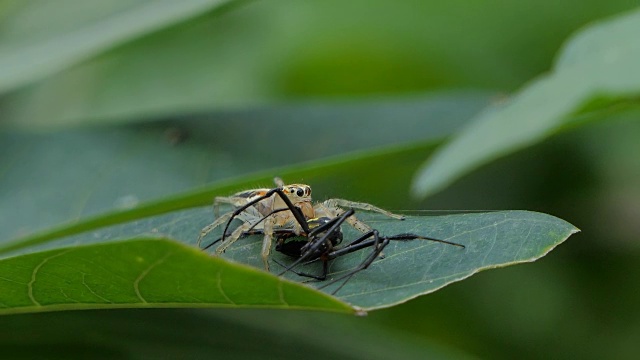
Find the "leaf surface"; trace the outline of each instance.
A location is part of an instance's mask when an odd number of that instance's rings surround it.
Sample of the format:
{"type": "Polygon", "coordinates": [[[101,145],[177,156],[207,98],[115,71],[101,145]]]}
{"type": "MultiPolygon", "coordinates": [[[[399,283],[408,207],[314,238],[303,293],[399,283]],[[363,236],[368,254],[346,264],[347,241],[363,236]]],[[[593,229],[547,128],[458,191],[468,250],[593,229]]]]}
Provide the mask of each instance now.
{"type": "Polygon", "coordinates": [[[211,258],[202,253],[174,242],[160,239],[138,239],[127,241],[57,249],[9,258],[0,261],[0,313],[8,313],[71,309],[87,309],[131,307],[200,307],[207,306],[230,307],[255,307],[323,309],[337,311],[352,311],[350,307],[330,297],[305,287],[250,268],[226,262],[218,258],[211,258]]]}
{"type": "Polygon", "coordinates": [[[146,34],[188,19],[227,2],[222,0],[187,0],[178,2],[169,0],[150,1],[146,0],[127,1],[119,0],[105,0],[98,3],[90,3],[80,0],[63,0],[54,2],[13,1],[4,16],[2,32],[0,32],[0,94],[55,73],[109,49],[146,34]]]}
{"type": "Polygon", "coordinates": [[[445,187],[461,176],[490,161],[540,141],[556,132],[570,121],[574,115],[587,108],[592,111],[606,109],[614,102],[633,102],[640,93],[640,74],[637,70],[637,65],[640,61],[640,40],[636,35],[640,30],[640,9],[586,29],[569,42],[552,72],[534,81],[500,105],[489,109],[478,116],[454,139],[426,162],[417,172],[412,189],[415,196],[424,197],[445,187]]]}
{"type": "MultiPolygon", "coordinates": [[[[466,278],[482,270],[533,261],[543,256],[578,230],[569,223],[546,214],[523,211],[498,211],[496,212],[460,214],[436,216],[410,216],[404,221],[389,219],[385,217],[359,212],[357,216],[385,235],[412,233],[454,242],[467,246],[463,248],[424,240],[394,241],[384,250],[385,257],[376,261],[367,269],[354,276],[337,294],[338,298],[366,311],[391,306],[418,296],[432,292],[446,285],[466,278]]],[[[212,221],[211,209],[207,207],[179,211],[93,231],[89,234],[81,234],[66,238],[34,248],[20,250],[30,252],[51,248],[65,248],[74,244],[98,244],[141,237],[174,238],[194,246],[201,228],[212,221]]],[[[224,253],[223,258],[262,269],[263,265],[260,255],[262,244],[262,236],[253,236],[239,240],[224,253]]],[[[362,250],[337,259],[329,264],[329,281],[347,273],[356,267],[370,254],[369,250],[362,250]]],[[[299,267],[298,271],[315,274],[321,274],[321,265],[317,263],[299,267]]],[[[344,225],[345,243],[358,237],[360,233],[344,225]]],[[[272,257],[282,264],[289,264],[294,260],[272,250],[272,257]]],[[[195,267],[188,271],[208,277],[211,271],[195,267]]],[[[271,272],[275,275],[284,269],[277,263],[271,260],[271,272]]],[[[289,272],[285,278],[298,281],[309,280],[289,272]]],[[[220,231],[210,234],[203,244],[219,237],[220,231]]],[[[340,283],[321,289],[330,294],[340,283]]],[[[322,287],[324,282],[307,282],[311,287],[322,287]]],[[[168,291],[168,299],[176,297],[168,291]]]]}
{"type": "MultiPolygon", "coordinates": [[[[591,1],[581,3],[581,11],[551,1],[541,7],[539,1],[527,0],[512,3],[498,0],[483,2],[481,11],[476,7],[447,2],[412,1],[406,2],[366,1],[367,11],[362,11],[364,2],[325,1],[307,2],[280,0],[276,1],[237,1],[228,6],[178,23],[99,54],[33,84],[7,94],[0,105],[4,123],[35,128],[73,123],[77,124],[131,121],[216,109],[243,108],[303,99],[315,102],[319,98],[351,97],[369,94],[409,94],[444,88],[512,89],[549,67],[550,60],[564,38],[578,27],[595,18],[628,10],[631,6],[627,0],[613,0],[606,3],[591,1]],[[519,35],[505,37],[505,29],[519,35]]],[[[49,3],[40,23],[49,24],[49,13],[54,14],[71,23],[88,8],[97,8],[79,0],[64,0],[65,7],[49,3]],[[81,9],[72,13],[65,8],[81,9]]],[[[194,1],[147,1],[149,7],[168,3],[177,8],[194,1]]],[[[105,0],[100,4],[120,4],[124,7],[140,2],[105,0]]],[[[114,30],[110,28],[91,39],[99,47],[103,36],[114,30]]],[[[3,23],[14,19],[9,14],[3,23]]],[[[140,17],[154,16],[152,11],[140,17]]],[[[39,58],[49,60],[50,53],[39,58]]],[[[26,59],[25,63],[42,60],[26,59]]]]}

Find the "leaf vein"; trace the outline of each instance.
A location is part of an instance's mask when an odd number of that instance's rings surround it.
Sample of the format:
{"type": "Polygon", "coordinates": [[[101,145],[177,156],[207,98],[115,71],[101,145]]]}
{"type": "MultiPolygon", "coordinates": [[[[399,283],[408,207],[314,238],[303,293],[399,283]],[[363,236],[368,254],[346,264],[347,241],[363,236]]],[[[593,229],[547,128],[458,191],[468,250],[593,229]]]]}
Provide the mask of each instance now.
{"type": "Polygon", "coordinates": [[[62,251],[55,254],[44,259],[34,268],[32,272],[31,279],[27,285],[28,291],[28,295],[33,304],[37,306],[42,306],[35,298],[33,292],[33,286],[36,280],[38,271],[42,268],[42,266],[52,259],[69,253],[73,249],[67,249],[66,251],[62,251]]]}
{"type": "Polygon", "coordinates": [[[228,297],[225,291],[223,290],[222,285],[222,281],[221,272],[218,272],[217,275],[217,285],[218,289],[223,297],[230,303],[233,305],[237,305],[232,299],[228,297]]]}
{"type": "Polygon", "coordinates": [[[289,307],[290,306],[286,300],[285,299],[283,288],[283,281],[281,280],[278,281],[278,287],[277,285],[280,300],[284,305],[289,307]]]}
{"type": "Polygon", "coordinates": [[[142,303],[148,303],[146,299],[142,296],[139,285],[142,280],[155,268],[164,262],[169,257],[175,253],[173,252],[167,252],[164,256],[153,263],[138,276],[134,282],[134,289],[138,298],[140,299],[142,303]]]}
{"type": "Polygon", "coordinates": [[[82,273],[82,283],[87,289],[92,294],[98,298],[108,303],[113,303],[113,302],[103,297],[97,293],[87,284],[85,279],[87,274],[86,273],[82,273]]]}

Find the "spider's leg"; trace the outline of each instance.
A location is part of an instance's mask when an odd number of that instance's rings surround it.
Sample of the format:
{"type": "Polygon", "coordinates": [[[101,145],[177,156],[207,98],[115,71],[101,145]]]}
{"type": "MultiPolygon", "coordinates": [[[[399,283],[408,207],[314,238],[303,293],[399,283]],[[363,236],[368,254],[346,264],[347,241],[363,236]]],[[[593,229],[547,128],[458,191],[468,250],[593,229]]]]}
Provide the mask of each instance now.
{"type": "MultiPolygon", "coordinates": [[[[255,230],[249,229],[241,234],[239,238],[241,238],[253,235],[261,235],[263,234],[262,230],[255,230]]],[[[222,241],[222,237],[220,237],[214,241],[210,243],[206,246],[202,248],[203,251],[208,249],[214,245],[222,241]]],[[[227,233],[226,236],[230,236],[233,234],[231,233],[227,233]]]]}
{"type": "MultiPolygon", "coordinates": [[[[216,249],[216,253],[219,255],[221,254],[230,246],[236,241],[251,227],[251,223],[244,223],[234,230],[231,234],[228,239],[229,240],[225,242],[216,249]]],[[[224,241],[224,236],[220,241],[224,241]]]]}
{"type": "Polygon", "coordinates": [[[221,196],[217,196],[214,198],[213,207],[214,217],[217,218],[219,217],[220,204],[227,204],[236,207],[241,206],[245,203],[246,199],[240,196],[227,196],[229,197],[221,196]]]}
{"type": "MultiPolygon", "coordinates": [[[[342,207],[337,206],[337,204],[333,201],[336,199],[331,199],[316,205],[317,213],[325,214],[329,217],[338,217],[342,215],[345,211],[342,207]]],[[[361,221],[354,215],[346,219],[347,223],[354,228],[363,233],[367,233],[373,229],[365,223],[361,221]]]]}
{"type": "Polygon", "coordinates": [[[263,242],[262,246],[261,255],[266,271],[269,272],[269,263],[268,261],[272,243],[274,230],[273,232],[274,218],[270,218],[265,221],[263,232],[264,232],[263,242]]]}
{"type": "MultiPolygon", "coordinates": [[[[345,210],[342,208],[351,208],[377,212],[392,218],[403,220],[406,218],[402,215],[395,214],[370,204],[366,203],[357,202],[341,199],[329,199],[320,204],[318,204],[319,212],[323,211],[337,217],[345,210]]],[[[359,231],[365,233],[373,230],[370,226],[353,216],[346,220],[353,227],[359,231]]]]}
{"type": "Polygon", "coordinates": [[[395,219],[404,220],[405,218],[403,215],[395,214],[381,208],[375,206],[371,204],[351,201],[343,199],[330,199],[325,201],[325,204],[336,207],[351,208],[368,211],[376,212],[387,216],[395,219]]]}
{"type": "Polygon", "coordinates": [[[197,241],[197,246],[200,247],[203,238],[212,231],[230,218],[232,214],[231,212],[224,214],[220,217],[219,217],[212,223],[203,228],[201,231],[197,241]]]}
{"type": "Polygon", "coordinates": [[[277,187],[281,187],[281,189],[285,185],[283,180],[279,177],[274,177],[274,182],[276,186],[277,187]]]}

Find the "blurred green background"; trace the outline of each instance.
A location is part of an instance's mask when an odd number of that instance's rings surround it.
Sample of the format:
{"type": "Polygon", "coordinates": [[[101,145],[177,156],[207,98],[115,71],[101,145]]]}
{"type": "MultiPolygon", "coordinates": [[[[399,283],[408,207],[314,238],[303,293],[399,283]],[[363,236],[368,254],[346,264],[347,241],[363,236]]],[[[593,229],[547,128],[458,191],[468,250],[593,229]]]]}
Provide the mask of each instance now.
{"type": "MultiPolygon", "coordinates": [[[[172,169],[185,176],[141,198],[151,201],[216,180],[353,151],[424,141],[436,142],[458,130],[464,120],[423,131],[417,122],[432,115],[415,105],[443,95],[452,101],[441,113],[443,119],[457,108],[455,98],[476,104],[465,119],[490,102],[496,102],[551,68],[554,57],[567,37],[590,22],[638,7],[638,1],[417,1],[186,1],[191,7],[170,1],[4,1],[0,2],[0,157],[0,174],[5,178],[1,192],[2,228],[17,228],[2,234],[24,234],[32,222],[34,228],[56,225],[60,220],[47,214],[35,199],[16,200],[52,186],[46,182],[64,160],[51,155],[60,142],[72,141],[77,133],[92,133],[84,146],[90,158],[91,147],[119,146],[117,134],[152,133],[184,146],[209,149],[214,155],[172,169]],[[9,181],[17,158],[12,155],[26,143],[56,160],[27,169],[37,181],[18,182],[30,173],[9,181]],[[191,129],[182,138],[180,128],[191,129]],[[371,116],[371,122],[354,117],[371,116]]],[[[253,330],[279,319],[278,331],[302,332],[321,341],[322,331],[339,332],[350,323],[375,328],[398,339],[436,344],[483,358],[637,358],[640,335],[640,295],[634,286],[640,281],[640,221],[640,124],[638,114],[600,115],[602,120],[581,124],[539,144],[490,164],[423,202],[410,199],[408,189],[384,189],[385,185],[409,183],[413,168],[397,180],[382,167],[353,174],[360,184],[338,190],[339,196],[365,200],[396,209],[524,209],[545,212],[567,220],[583,231],[536,263],[487,272],[392,308],[373,312],[364,318],[297,312],[251,311],[253,330]],[[334,318],[336,327],[310,326],[334,318]]],[[[35,332],[33,343],[7,339],[3,346],[28,357],[27,347],[58,342],[39,326],[47,321],[78,322],[69,331],[82,337],[85,325],[75,315],[11,315],[0,319],[0,329],[28,329],[35,332]]],[[[340,178],[313,183],[329,196],[333,187],[340,188],[340,178]]],[[[235,309],[226,321],[247,326],[246,313],[235,309]]],[[[73,194],[58,192],[53,200],[64,204],[73,194]]],[[[314,349],[319,358],[336,354],[320,346],[314,349]]],[[[172,311],[157,311],[153,318],[176,316],[172,311]]],[[[143,346],[135,357],[154,356],[143,346]]],[[[145,185],[133,175],[131,187],[145,185]]]]}

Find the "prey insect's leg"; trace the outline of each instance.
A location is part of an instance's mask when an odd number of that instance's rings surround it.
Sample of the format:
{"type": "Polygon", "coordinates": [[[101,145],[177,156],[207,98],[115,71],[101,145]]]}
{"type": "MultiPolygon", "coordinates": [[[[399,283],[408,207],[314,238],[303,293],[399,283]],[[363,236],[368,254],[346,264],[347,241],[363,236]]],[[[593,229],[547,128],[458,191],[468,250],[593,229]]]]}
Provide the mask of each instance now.
{"type": "Polygon", "coordinates": [[[219,217],[212,223],[203,228],[201,231],[197,241],[197,246],[200,247],[203,238],[212,231],[226,221],[228,221],[232,214],[229,212],[219,217]]]}
{"type": "Polygon", "coordinates": [[[379,234],[377,230],[373,230],[372,234],[374,239],[372,244],[374,248],[370,255],[354,269],[348,273],[329,282],[318,288],[321,289],[340,281],[345,280],[339,287],[332,292],[332,295],[335,295],[355,274],[359,272],[368,268],[372,264],[382,251],[389,243],[389,239],[383,237],[381,242],[380,239],[379,234]]]}
{"type": "MultiPolygon", "coordinates": [[[[375,245],[375,239],[370,239],[374,232],[369,232],[343,247],[328,254],[328,258],[329,260],[375,245]]],[[[465,248],[465,246],[461,244],[439,239],[421,236],[414,234],[407,233],[405,234],[399,234],[383,238],[392,241],[427,240],[465,248]]]]}
{"type": "Polygon", "coordinates": [[[328,259],[330,260],[362,249],[376,245],[376,239],[371,239],[374,235],[374,229],[364,234],[360,237],[348,244],[328,254],[327,255],[328,259]]]}
{"type": "Polygon", "coordinates": [[[287,267],[284,271],[278,275],[281,276],[298,265],[314,256],[318,256],[318,251],[322,245],[326,243],[336,231],[339,231],[340,227],[348,217],[352,216],[354,212],[354,209],[350,209],[339,217],[335,217],[325,224],[313,229],[307,233],[310,240],[309,244],[304,246],[302,255],[295,261],[287,267]],[[316,233],[324,233],[322,237],[316,237],[316,233]],[[328,226],[329,230],[325,230],[328,226]]]}
{"type": "Polygon", "coordinates": [[[444,240],[407,233],[403,234],[399,234],[387,237],[380,237],[377,231],[373,231],[364,235],[342,248],[332,252],[327,255],[328,260],[334,259],[341,256],[369,247],[374,247],[372,252],[358,267],[346,274],[326,284],[319,288],[320,289],[342,280],[347,279],[331,294],[336,294],[356,273],[369,267],[382,252],[385,247],[392,241],[402,241],[419,240],[417,239],[432,241],[465,248],[464,245],[444,240]]]}
{"type": "Polygon", "coordinates": [[[409,233],[405,233],[403,234],[399,234],[387,237],[386,238],[390,240],[403,241],[415,240],[419,239],[442,243],[457,246],[462,248],[466,248],[466,246],[462,244],[457,243],[439,239],[428,237],[418,235],[409,233]]]}
{"type": "MultiPolygon", "coordinates": [[[[328,271],[328,263],[327,261],[323,261],[323,270],[322,275],[315,275],[307,273],[301,272],[292,269],[288,270],[299,276],[305,277],[312,278],[316,280],[322,281],[326,280],[327,275],[328,271]]],[[[282,267],[286,268],[286,266],[275,259],[273,259],[274,262],[282,267]]]]}
{"type": "Polygon", "coordinates": [[[327,254],[326,258],[329,260],[369,247],[373,247],[372,251],[365,260],[360,263],[357,267],[346,274],[318,288],[321,289],[340,281],[343,281],[341,285],[331,293],[335,294],[344,287],[345,284],[357,273],[368,268],[382,252],[385,247],[389,244],[391,240],[398,241],[406,241],[420,239],[438,242],[464,248],[464,245],[443,240],[412,234],[399,234],[388,237],[380,237],[377,229],[365,234],[342,248],[327,254]]]}

